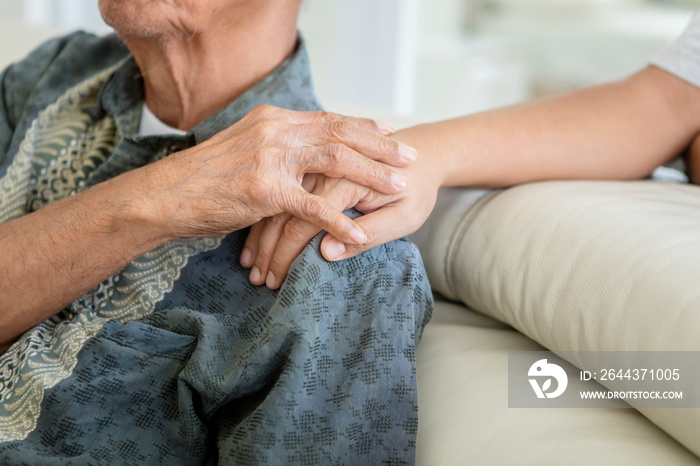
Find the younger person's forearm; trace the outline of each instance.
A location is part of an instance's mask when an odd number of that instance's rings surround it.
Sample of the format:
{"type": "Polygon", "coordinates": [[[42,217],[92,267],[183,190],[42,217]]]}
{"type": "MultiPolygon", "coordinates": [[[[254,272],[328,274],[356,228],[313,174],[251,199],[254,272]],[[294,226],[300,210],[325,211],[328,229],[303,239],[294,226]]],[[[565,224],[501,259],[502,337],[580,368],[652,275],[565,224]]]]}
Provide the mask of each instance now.
{"type": "Polygon", "coordinates": [[[670,160],[684,149],[700,129],[700,115],[696,110],[700,104],[700,90],[660,69],[651,67],[623,81],[589,88],[517,106],[402,130],[396,134],[397,138],[417,148],[421,157],[428,157],[443,170],[444,186],[461,186],[503,187],[528,182],[552,179],[631,179],[646,176],[656,167],[670,160]]]}

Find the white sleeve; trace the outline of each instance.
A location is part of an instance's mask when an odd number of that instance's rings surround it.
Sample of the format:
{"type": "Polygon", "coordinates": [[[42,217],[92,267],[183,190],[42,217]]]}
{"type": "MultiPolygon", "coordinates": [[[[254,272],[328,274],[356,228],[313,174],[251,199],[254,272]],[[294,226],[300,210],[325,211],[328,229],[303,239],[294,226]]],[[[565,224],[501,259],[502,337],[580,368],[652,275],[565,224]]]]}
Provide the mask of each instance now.
{"type": "Polygon", "coordinates": [[[688,26],[681,36],[664,49],[652,60],[652,64],[665,70],[699,87],[700,87],[700,13],[696,13],[693,17],[688,26]]]}

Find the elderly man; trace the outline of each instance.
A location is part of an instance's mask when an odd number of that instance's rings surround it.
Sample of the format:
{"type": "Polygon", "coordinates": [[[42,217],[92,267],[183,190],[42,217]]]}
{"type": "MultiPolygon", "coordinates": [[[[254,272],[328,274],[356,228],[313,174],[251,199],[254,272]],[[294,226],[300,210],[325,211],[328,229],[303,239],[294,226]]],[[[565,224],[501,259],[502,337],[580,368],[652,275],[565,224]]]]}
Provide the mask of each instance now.
{"type": "Polygon", "coordinates": [[[0,360],[0,464],[196,464],[204,462],[281,464],[412,463],[417,419],[414,349],[431,311],[432,298],[418,253],[403,239],[340,263],[327,263],[318,252],[319,238],[302,253],[279,292],[253,285],[239,262],[247,225],[284,213],[309,221],[350,245],[368,240],[362,229],[339,211],[359,203],[374,209],[406,188],[406,179],[388,166],[401,167],[415,159],[416,151],[388,137],[389,125],[317,112],[306,55],[295,28],[299,0],[227,0],[195,1],[101,0],[101,13],[120,35],[101,38],[79,33],[49,42],[0,76],[0,342],[5,353],[0,360]],[[340,207],[312,193],[328,176],[352,187],[354,201],[340,207]]]}

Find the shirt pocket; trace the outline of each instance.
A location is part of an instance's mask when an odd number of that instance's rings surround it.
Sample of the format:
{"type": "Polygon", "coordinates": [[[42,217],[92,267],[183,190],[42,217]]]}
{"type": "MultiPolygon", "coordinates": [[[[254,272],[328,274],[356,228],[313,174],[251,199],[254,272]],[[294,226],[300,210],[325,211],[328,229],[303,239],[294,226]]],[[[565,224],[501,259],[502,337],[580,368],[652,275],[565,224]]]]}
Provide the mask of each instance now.
{"type": "Polygon", "coordinates": [[[120,345],[153,356],[168,358],[183,361],[187,359],[195,344],[196,338],[189,335],[183,335],[136,321],[131,321],[124,324],[114,320],[109,320],[99,332],[98,337],[102,337],[120,345]]]}

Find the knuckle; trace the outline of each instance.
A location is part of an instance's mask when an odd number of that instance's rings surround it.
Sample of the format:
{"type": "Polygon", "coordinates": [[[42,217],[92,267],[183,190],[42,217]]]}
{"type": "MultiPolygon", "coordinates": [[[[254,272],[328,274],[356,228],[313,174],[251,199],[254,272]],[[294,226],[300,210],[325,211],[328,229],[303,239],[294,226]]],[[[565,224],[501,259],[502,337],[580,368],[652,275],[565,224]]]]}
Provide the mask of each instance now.
{"type": "Polygon", "coordinates": [[[330,112],[324,111],[316,111],[313,115],[315,121],[323,123],[325,123],[333,121],[337,119],[336,115],[330,112]]]}
{"type": "Polygon", "coordinates": [[[372,129],[377,130],[381,129],[379,124],[376,120],[369,118],[362,118],[362,124],[368,128],[374,128],[372,129]]]}
{"type": "Polygon", "coordinates": [[[364,250],[368,249],[370,244],[373,244],[377,237],[377,233],[374,229],[370,224],[363,224],[362,229],[365,234],[367,238],[367,241],[361,245],[356,246],[363,246],[364,250]]]}
{"type": "Polygon", "coordinates": [[[303,242],[306,243],[310,239],[305,227],[303,223],[299,221],[292,220],[287,223],[284,228],[284,235],[288,241],[295,243],[303,242]]]}
{"type": "Polygon", "coordinates": [[[273,192],[274,185],[265,178],[259,178],[252,183],[249,189],[250,195],[251,200],[252,200],[259,204],[261,200],[262,201],[266,201],[273,197],[274,190],[273,192]]]}
{"type": "Polygon", "coordinates": [[[344,140],[350,131],[350,125],[344,121],[338,120],[333,120],[328,123],[328,130],[332,138],[339,140],[344,140]]]}
{"type": "Polygon", "coordinates": [[[265,249],[264,248],[260,248],[257,252],[255,263],[260,269],[265,269],[271,258],[271,253],[265,249]]]}
{"type": "Polygon", "coordinates": [[[345,145],[338,143],[333,143],[328,145],[328,152],[330,163],[334,166],[341,164],[345,160],[346,154],[345,145]]]}
{"type": "Polygon", "coordinates": [[[354,254],[360,254],[370,249],[369,245],[366,243],[362,244],[350,245],[351,249],[356,253],[354,254]]]}
{"type": "Polygon", "coordinates": [[[320,198],[316,197],[309,197],[307,201],[302,204],[301,209],[303,215],[308,218],[318,218],[322,216],[325,211],[325,206],[323,202],[320,198]]]}
{"type": "Polygon", "coordinates": [[[372,179],[378,180],[382,180],[390,178],[390,170],[382,166],[375,162],[368,164],[367,173],[372,179]]]}
{"type": "Polygon", "coordinates": [[[334,122],[341,123],[346,123],[353,119],[342,115],[338,113],[326,111],[315,112],[319,115],[318,116],[315,121],[320,123],[324,123],[329,124],[334,122]]]}
{"type": "Polygon", "coordinates": [[[250,112],[251,115],[259,117],[263,117],[270,114],[274,111],[274,107],[270,105],[266,104],[255,106],[250,112]]]}
{"type": "Polygon", "coordinates": [[[286,272],[287,269],[284,269],[284,265],[282,260],[277,253],[270,259],[269,269],[275,276],[276,278],[281,279],[285,278],[282,272],[286,272]]]}
{"type": "Polygon", "coordinates": [[[380,137],[378,144],[380,152],[388,153],[392,155],[399,155],[399,145],[398,141],[387,137],[380,137]]]}
{"type": "Polygon", "coordinates": [[[275,215],[275,216],[268,218],[268,219],[267,223],[272,226],[276,227],[280,227],[284,226],[287,221],[287,220],[286,216],[280,215],[275,215]]]}
{"type": "MultiPolygon", "coordinates": [[[[254,157],[255,163],[257,170],[262,168],[266,170],[273,162],[279,158],[279,151],[272,147],[266,146],[261,146],[255,150],[254,157]]],[[[264,184],[269,184],[268,180],[265,178],[258,180],[264,184]]],[[[264,171],[261,173],[265,173],[264,171]]]]}
{"type": "Polygon", "coordinates": [[[264,140],[270,138],[276,134],[277,126],[276,122],[268,118],[260,118],[253,124],[252,129],[254,136],[259,140],[264,140]]]}

